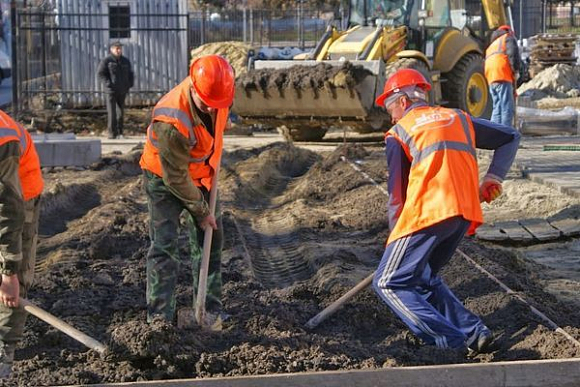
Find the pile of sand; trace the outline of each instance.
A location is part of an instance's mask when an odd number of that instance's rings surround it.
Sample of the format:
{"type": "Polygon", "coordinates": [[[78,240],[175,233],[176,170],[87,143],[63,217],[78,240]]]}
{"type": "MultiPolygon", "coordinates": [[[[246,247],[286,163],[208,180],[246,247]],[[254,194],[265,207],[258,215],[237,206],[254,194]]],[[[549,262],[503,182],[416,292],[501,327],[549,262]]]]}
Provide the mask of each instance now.
{"type": "Polygon", "coordinates": [[[518,89],[518,95],[527,97],[534,101],[548,97],[561,98],[580,97],[580,66],[572,66],[564,64],[558,64],[544,70],[539,73],[530,81],[521,85],[518,89]]]}
{"type": "Polygon", "coordinates": [[[247,71],[248,52],[251,47],[250,45],[242,42],[227,41],[223,42],[209,43],[198,47],[191,51],[191,59],[192,61],[197,58],[204,55],[215,54],[221,55],[227,59],[235,70],[237,77],[247,71]]]}

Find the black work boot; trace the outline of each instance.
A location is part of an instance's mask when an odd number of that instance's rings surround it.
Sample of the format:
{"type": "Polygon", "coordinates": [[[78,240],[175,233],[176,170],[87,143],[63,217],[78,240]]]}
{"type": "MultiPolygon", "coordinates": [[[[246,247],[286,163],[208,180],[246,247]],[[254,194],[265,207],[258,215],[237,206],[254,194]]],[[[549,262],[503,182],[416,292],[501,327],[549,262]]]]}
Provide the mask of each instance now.
{"type": "Polygon", "coordinates": [[[494,338],[492,332],[488,330],[482,330],[472,341],[472,342],[467,344],[468,350],[468,356],[474,356],[478,354],[483,353],[489,352],[492,343],[494,338]]]}

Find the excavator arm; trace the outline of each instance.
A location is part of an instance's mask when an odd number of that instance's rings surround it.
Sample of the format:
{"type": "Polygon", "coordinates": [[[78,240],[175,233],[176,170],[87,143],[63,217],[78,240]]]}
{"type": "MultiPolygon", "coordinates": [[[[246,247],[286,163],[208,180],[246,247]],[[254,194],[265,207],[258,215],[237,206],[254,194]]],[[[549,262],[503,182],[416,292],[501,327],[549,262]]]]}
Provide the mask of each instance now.
{"type": "Polygon", "coordinates": [[[492,30],[497,28],[502,25],[511,25],[512,23],[508,18],[510,9],[511,1],[499,0],[482,0],[482,4],[488,26],[492,30]]]}

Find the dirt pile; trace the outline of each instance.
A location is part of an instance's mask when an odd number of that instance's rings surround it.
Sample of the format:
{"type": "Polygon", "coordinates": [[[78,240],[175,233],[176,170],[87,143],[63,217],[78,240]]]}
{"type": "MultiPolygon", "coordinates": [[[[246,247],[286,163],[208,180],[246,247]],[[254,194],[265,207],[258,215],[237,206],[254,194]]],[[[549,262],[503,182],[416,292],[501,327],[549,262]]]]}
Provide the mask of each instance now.
{"type": "Polygon", "coordinates": [[[313,67],[307,66],[293,66],[288,68],[275,70],[267,69],[251,71],[240,77],[236,81],[237,86],[247,90],[258,90],[265,94],[269,94],[274,90],[278,90],[281,94],[286,89],[305,90],[309,89],[319,93],[323,88],[330,92],[334,88],[346,88],[351,89],[372,73],[361,66],[354,65],[349,62],[347,62],[341,66],[332,66],[326,63],[320,63],[313,67]]]}
{"type": "MultiPolygon", "coordinates": [[[[304,329],[305,322],[377,268],[388,232],[385,195],[339,157],[344,154],[382,186],[387,185],[384,155],[359,146],[342,148],[324,156],[283,142],[264,147],[225,153],[219,182],[224,213],[225,245],[222,265],[225,311],[232,316],[219,334],[183,329],[162,321],[146,324],[145,265],[148,246],[147,207],[139,174],[137,150],[126,156],[112,156],[84,171],[56,170],[46,175],[48,193],[43,200],[36,283],[29,297],[46,309],[109,346],[110,352],[102,357],[35,318],[28,319],[24,341],[17,352],[13,378],[5,382],[6,386],[61,385],[242,375],[509,360],[541,359],[580,356],[580,350],[544,325],[525,306],[512,298],[465,260],[457,255],[442,274],[454,291],[496,333],[498,351],[467,360],[458,351],[410,347],[404,342],[406,329],[371,290],[365,290],[314,331],[304,329]]],[[[579,335],[580,312],[546,294],[539,281],[541,268],[530,266],[515,254],[465,240],[460,247],[509,286],[525,296],[577,339],[579,335]]],[[[179,240],[182,263],[177,289],[177,307],[191,306],[192,282],[185,231],[179,240]]]]}
{"type": "Polygon", "coordinates": [[[237,77],[243,74],[247,71],[248,53],[251,47],[251,45],[245,43],[232,41],[210,43],[197,47],[191,51],[191,59],[192,61],[199,57],[204,55],[217,54],[226,58],[235,70],[237,77]]]}
{"type": "Polygon", "coordinates": [[[522,85],[518,89],[518,95],[528,98],[533,101],[542,99],[547,97],[564,98],[569,98],[580,97],[580,66],[574,66],[563,64],[557,64],[542,71],[538,74],[530,81],[522,85]]]}

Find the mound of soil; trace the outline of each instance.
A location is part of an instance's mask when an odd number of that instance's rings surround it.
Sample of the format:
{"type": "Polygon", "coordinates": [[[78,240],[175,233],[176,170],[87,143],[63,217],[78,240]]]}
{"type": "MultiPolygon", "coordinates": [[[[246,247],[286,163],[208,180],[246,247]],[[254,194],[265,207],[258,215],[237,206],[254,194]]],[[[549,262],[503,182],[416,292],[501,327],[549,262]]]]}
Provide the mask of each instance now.
{"type": "MultiPolygon", "coordinates": [[[[358,146],[344,147],[324,156],[283,142],[259,148],[225,153],[220,180],[226,238],[222,265],[225,309],[231,316],[220,333],[181,328],[161,320],[146,324],[145,265],[148,247],[147,210],[138,164],[139,150],[124,156],[112,156],[84,171],[61,170],[46,174],[47,192],[43,199],[36,282],[29,296],[38,305],[109,346],[106,355],[100,355],[37,319],[29,316],[23,341],[17,352],[13,375],[5,384],[28,386],[81,384],[313,371],[510,360],[545,359],[580,356],[580,349],[544,324],[528,307],[509,295],[460,256],[455,256],[443,272],[444,279],[469,308],[480,315],[497,336],[497,351],[468,360],[460,352],[429,347],[412,348],[405,343],[406,328],[369,288],[314,330],[305,330],[304,323],[373,271],[381,258],[388,229],[385,195],[339,157],[343,155],[357,162],[360,168],[384,187],[386,183],[384,155],[358,146]]],[[[507,249],[497,249],[466,238],[460,248],[574,336],[580,338],[578,309],[560,302],[543,289],[540,281],[541,265],[533,265],[507,249]]],[[[177,308],[191,307],[192,282],[185,233],[179,240],[183,267],[179,275],[177,308]]]]}
{"type": "Polygon", "coordinates": [[[321,63],[314,66],[302,66],[298,65],[282,69],[266,69],[251,71],[237,78],[236,83],[237,87],[247,90],[257,90],[267,93],[272,90],[279,90],[290,89],[305,90],[309,89],[318,90],[325,88],[346,88],[350,89],[356,86],[367,76],[373,73],[361,66],[353,64],[349,62],[345,62],[342,66],[333,66],[326,63],[321,63]]]}

